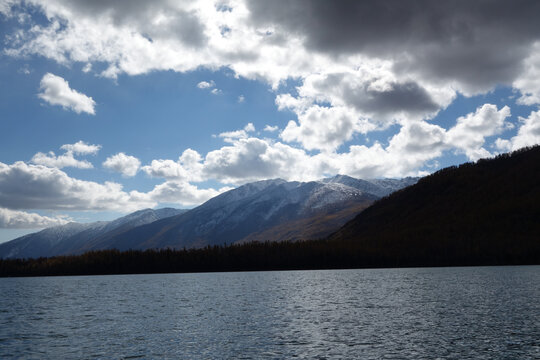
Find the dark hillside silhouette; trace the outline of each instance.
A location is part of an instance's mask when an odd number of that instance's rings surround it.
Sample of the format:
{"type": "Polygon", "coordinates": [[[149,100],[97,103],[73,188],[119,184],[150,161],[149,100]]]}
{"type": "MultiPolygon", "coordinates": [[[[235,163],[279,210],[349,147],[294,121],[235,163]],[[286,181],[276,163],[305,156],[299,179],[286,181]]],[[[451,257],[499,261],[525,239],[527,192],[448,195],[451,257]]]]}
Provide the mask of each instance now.
{"type": "Polygon", "coordinates": [[[345,242],[367,253],[382,254],[401,263],[473,263],[479,261],[505,262],[527,258],[540,253],[540,147],[536,146],[488,159],[443,169],[422,179],[415,185],[392,194],[380,200],[353,219],[330,238],[334,241],[345,242]]]}

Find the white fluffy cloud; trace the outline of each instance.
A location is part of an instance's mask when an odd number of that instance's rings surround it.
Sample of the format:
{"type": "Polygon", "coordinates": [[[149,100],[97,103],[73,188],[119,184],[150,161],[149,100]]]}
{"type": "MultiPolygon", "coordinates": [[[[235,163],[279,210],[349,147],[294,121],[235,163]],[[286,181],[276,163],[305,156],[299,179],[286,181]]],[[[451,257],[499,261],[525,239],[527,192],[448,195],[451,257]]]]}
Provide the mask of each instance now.
{"type": "Polygon", "coordinates": [[[61,77],[55,75],[47,72],[43,77],[40,83],[40,88],[41,92],[37,96],[52,105],[60,105],[65,109],[69,109],[79,113],[83,112],[94,115],[95,113],[95,101],[90,97],[70,88],[69,83],[61,77]]]}
{"type": "Polygon", "coordinates": [[[239,184],[252,181],[278,177],[289,180],[314,180],[328,175],[340,173],[363,178],[414,176],[426,174],[421,170],[429,160],[433,160],[442,155],[444,151],[453,150],[465,153],[470,160],[476,160],[481,156],[493,155],[484,148],[485,138],[498,134],[508,128],[505,121],[510,115],[510,110],[507,106],[500,109],[491,104],[484,104],[473,112],[457,119],[456,125],[448,130],[421,120],[404,124],[398,133],[392,136],[386,147],[377,142],[370,146],[352,144],[346,152],[325,151],[313,154],[287,144],[268,139],[252,138],[244,129],[228,133],[223,137],[227,145],[207,153],[204,157],[193,150],[189,150],[192,158],[188,170],[184,161],[156,160],[142,169],[150,175],[176,181],[201,181],[201,179],[215,179],[224,183],[239,184]]]}
{"type": "Polygon", "coordinates": [[[0,228],[22,229],[43,228],[54,226],[63,225],[70,221],[64,217],[51,217],[39,215],[39,214],[0,208],[0,228]]]}
{"type": "Polygon", "coordinates": [[[274,132],[278,130],[279,128],[278,126],[274,126],[266,125],[263,130],[263,131],[268,132],[274,132]]]}
{"type": "Polygon", "coordinates": [[[203,173],[208,176],[217,179],[226,183],[242,183],[250,181],[279,177],[289,179],[293,173],[296,178],[304,178],[309,175],[302,173],[310,170],[307,163],[302,164],[302,160],[309,161],[308,157],[303,150],[298,149],[279,143],[273,143],[268,140],[253,138],[239,138],[233,142],[231,146],[225,146],[220,149],[209,152],[205,157],[203,173]]]}
{"type": "Polygon", "coordinates": [[[60,149],[65,150],[65,153],[57,156],[54,152],[51,151],[47,153],[38,152],[32,157],[31,162],[38,165],[43,165],[56,168],[73,167],[84,169],[89,169],[94,167],[88,160],[79,160],[74,158],[74,154],[81,155],[95,155],[100,150],[101,146],[99,145],[88,144],[82,141],[79,141],[74,144],[63,144],[60,149]]]}
{"type": "Polygon", "coordinates": [[[187,182],[172,180],[173,181],[168,181],[156,186],[153,190],[148,193],[149,197],[158,202],[175,203],[181,204],[187,206],[194,205],[198,205],[218,195],[223,192],[232,189],[229,187],[224,187],[218,190],[212,189],[200,189],[196,186],[187,182]]]}
{"type": "Polygon", "coordinates": [[[233,142],[237,139],[244,139],[248,137],[248,133],[256,131],[254,126],[253,123],[249,123],[242,129],[233,131],[225,132],[219,134],[218,137],[223,138],[225,142],[229,142],[229,143],[233,142]]]}
{"type": "Polygon", "coordinates": [[[474,160],[484,157],[489,157],[491,154],[483,146],[485,142],[485,138],[491,136],[499,134],[504,131],[507,126],[504,120],[510,116],[510,109],[507,105],[500,110],[494,105],[490,104],[486,104],[477,109],[475,113],[472,113],[457,119],[457,124],[447,132],[448,141],[448,145],[459,149],[465,153],[469,159],[474,160]]]}
{"type": "Polygon", "coordinates": [[[197,85],[198,88],[200,89],[204,89],[211,88],[215,86],[215,83],[212,79],[210,82],[204,81],[199,82],[197,85]]]}
{"type": "Polygon", "coordinates": [[[121,173],[124,177],[131,177],[135,176],[139,169],[141,164],[140,160],[133,156],[127,155],[122,152],[109,157],[103,162],[103,166],[108,169],[121,173]]]}
{"type": "Polygon", "coordinates": [[[299,142],[305,149],[312,150],[316,149],[327,151],[334,151],[341,145],[352,138],[355,133],[362,133],[366,134],[369,130],[374,130],[376,126],[361,118],[352,110],[345,107],[326,107],[317,105],[313,105],[304,110],[297,110],[298,123],[293,120],[290,121],[280,135],[283,140],[287,142],[299,142]]]}
{"type": "Polygon", "coordinates": [[[76,210],[110,210],[124,212],[154,206],[158,204],[145,194],[136,191],[126,192],[122,190],[122,185],[112,182],[106,182],[102,184],[90,181],[84,181],[70,177],[64,172],[56,168],[52,168],[39,165],[32,165],[21,162],[16,162],[11,165],[0,163],[0,207],[16,210],[25,209],[76,210]]]}
{"type": "Polygon", "coordinates": [[[95,155],[101,149],[101,145],[99,145],[89,144],[81,140],[73,144],[65,144],[61,146],[61,149],[70,152],[80,155],[95,155]]]}
{"type": "Polygon", "coordinates": [[[498,138],[495,145],[500,149],[506,151],[515,150],[527,146],[532,146],[540,143],[540,111],[532,112],[531,113],[528,118],[518,117],[521,123],[517,135],[508,140],[498,138]]]}
{"type": "Polygon", "coordinates": [[[94,167],[89,161],[85,160],[81,160],[75,159],[72,152],[67,152],[64,154],[58,156],[52,151],[46,153],[38,152],[32,157],[31,162],[38,165],[43,165],[60,169],[66,167],[74,167],[84,169],[90,169],[94,167]]]}
{"type": "Polygon", "coordinates": [[[177,161],[160,159],[158,160],[154,160],[148,165],[142,167],[141,170],[148,174],[150,177],[161,178],[183,182],[198,182],[202,181],[202,165],[200,162],[202,159],[200,154],[194,150],[190,149],[186,149],[177,161]]]}
{"type": "Polygon", "coordinates": [[[521,95],[517,102],[526,105],[531,105],[540,104],[540,85],[537,79],[540,78],[540,41],[537,41],[528,57],[523,60],[523,67],[524,71],[515,79],[512,85],[515,88],[520,90],[521,95]]]}

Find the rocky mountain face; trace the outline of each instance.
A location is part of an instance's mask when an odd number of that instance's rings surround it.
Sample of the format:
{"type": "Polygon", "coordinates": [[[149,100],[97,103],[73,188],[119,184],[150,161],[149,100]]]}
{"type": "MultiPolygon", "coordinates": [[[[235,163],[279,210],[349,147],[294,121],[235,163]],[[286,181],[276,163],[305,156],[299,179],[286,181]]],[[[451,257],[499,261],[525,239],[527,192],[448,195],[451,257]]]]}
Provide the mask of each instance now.
{"type": "Polygon", "coordinates": [[[138,227],[114,237],[110,243],[108,248],[127,249],[178,248],[196,248],[215,245],[261,241],[305,240],[323,237],[336,230],[360,211],[381,197],[416,182],[416,178],[398,179],[400,180],[386,179],[381,185],[380,180],[359,180],[347,176],[339,175],[332,178],[308,182],[287,182],[281,179],[266,180],[247,184],[218,196],[184,214],[138,227]]]}

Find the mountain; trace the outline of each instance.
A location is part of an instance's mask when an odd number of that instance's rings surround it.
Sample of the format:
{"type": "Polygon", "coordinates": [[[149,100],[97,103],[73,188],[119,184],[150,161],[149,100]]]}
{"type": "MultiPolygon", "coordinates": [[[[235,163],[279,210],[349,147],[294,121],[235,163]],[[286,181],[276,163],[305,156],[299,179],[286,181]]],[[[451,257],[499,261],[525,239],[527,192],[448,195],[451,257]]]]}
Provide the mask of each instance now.
{"type": "Polygon", "coordinates": [[[65,225],[48,228],[36,233],[26,235],[8,242],[0,244],[0,258],[14,258],[43,257],[57,255],[74,254],[81,253],[102,243],[114,236],[138,226],[150,223],[160,219],[184,213],[186,210],[180,209],[165,208],[156,210],[148,209],[141,210],[109,222],[105,221],[101,221],[90,223],[69,223],[65,225]]]}
{"type": "Polygon", "coordinates": [[[104,221],[85,224],[73,223],[46,229],[36,233],[27,235],[0,245],[0,258],[20,258],[80,254],[90,250],[121,249],[198,248],[210,245],[241,243],[256,241],[276,241],[309,239],[326,237],[376,200],[396,190],[415,183],[418,178],[361,180],[342,175],[311,182],[290,182],[280,179],[265,180],[247,184],[224,193],[191,210],[163,209],[154,210],[148,209],[139,211],[109,222],[104,221]]]}
{"type": "Polygon", "coordinates": [[[107,248],[112,249],[193,248],[199,248],[207,246],[255,241],[278,241],[308,239],[324,237],[337,229],[356,214],[381,197],[416,182],[416,178],[376,180],[358,180],[341,174],[332,178],[308,182],[290,182],[280,179],[267,180],[247,184],[222,194],[193,209],[186,213],[132,229],[112,238],[107,248]]]}
{"type": "Polygon", "coordinates": [[[494,158],[447,168],[419,180],[416,184],[380,200],[350,221],[341,229],[330,237],[331,241],[337,242],[371,261],[407,265],[442,265],[510,263],[530,263],[530,259],[540,259],[540,145],[494,158]]]}
{"type": "MultiPolygon", "coordinates": [[[[123,252],[112,250],[87,253],[79,256],[41,260],[0,260],[0,276],[78,275],[187,272],[322,269],[425,266],[502,265],[540,265],[540,146],[489,159],[447,168],[419,180],[417,184],[395,192],[377,201],[328,238],[310,241],[286,242],[262,242],[233,246],[171,251],[135,251],[123,252]]],[[[289,186],[292,190],[296,186],[279,180],[242,186],[237,193],[226,193],[212,201],[215,210],[222,208],[226,199],[235,202],[245,200],[242,194],[254,202],[258,194],[289,186]]],[[[297,229],[298,224],[310,225],[310,217],[282,223],[282,229],[297,229]]],[[[190,213],[162,220],[155,223],[168,223],[173,220],[168,229],[162,228],[165,234],[190,213]]],[[[136,228],[146,228],[150,234],[154,223],[136,228]]],[[[326,184],[340,179],[320,181],[326,184]]]]}

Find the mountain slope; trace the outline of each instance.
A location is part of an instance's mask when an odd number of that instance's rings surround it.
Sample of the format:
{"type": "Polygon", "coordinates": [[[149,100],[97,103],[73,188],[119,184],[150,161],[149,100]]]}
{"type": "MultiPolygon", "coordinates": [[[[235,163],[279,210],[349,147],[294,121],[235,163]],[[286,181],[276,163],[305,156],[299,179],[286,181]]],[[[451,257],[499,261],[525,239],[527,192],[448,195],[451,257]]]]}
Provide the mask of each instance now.
{"type": "Polygon", "coordinates": [[[328,235],[373,201],[397,188],[416,182],[415,178],[387,181],[395,187],[378,185],[374,182],[359,180],[340,175],[330,179],[308,182],[288,182],[278,179],[250,183],[220,195],[181,216],[173,217],[135,228],[115,237],[107,248],[126,249],[175,248],[197,248],[212,245],[260,240],[276,241],[306,239],[328,235]]]}
{"type": "Polygon", "coordinates": [[[147,224],[160,219],[184,213],[186,210],[167,208],[154,210],[150,209],[141,210],[109,222],[105,221],[101,221],[90,223],[70,223],[65,225],[48,228],[36,233],[26,235],[8,242],[0,244],[0,258],[14,258],[43,257],[56,255],[73,254],[81,253],[87,250],[91,245],[96,243],[105,242],[112,237],[140,225],[147,224]]]}
{"type": "Polygon", "coordinates": [[[36,233],[29,234],[4,243],[0,244],[0,258],[20,258],[45,256],[51,253],[51,249],[65,241],[69,241],[71,237],[86,230],[103,227],[106,222],[82,223],[76,223],[72,222],[65,225],[57,226],[45,229],[36,233]]]}
{"type": "Polygon", "coordinates": [[[498,260],[502,263],[521,262],[531,256],[540,256],[540,147],[537,146],[476,163],[447,168],[420,180],[417,184],[395,193],[375,203],[330,237],[334,241],[342,241],[366,256],[373,258],[382,257],[384,261],[393,259],[403,265],[412,264],[457,264],[488,263],[492,260],[498,260]]]}

